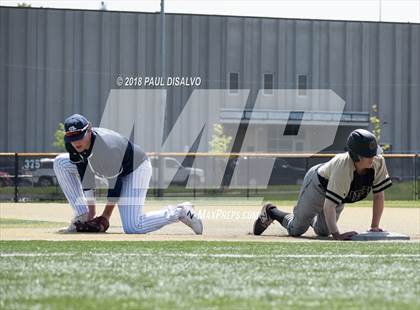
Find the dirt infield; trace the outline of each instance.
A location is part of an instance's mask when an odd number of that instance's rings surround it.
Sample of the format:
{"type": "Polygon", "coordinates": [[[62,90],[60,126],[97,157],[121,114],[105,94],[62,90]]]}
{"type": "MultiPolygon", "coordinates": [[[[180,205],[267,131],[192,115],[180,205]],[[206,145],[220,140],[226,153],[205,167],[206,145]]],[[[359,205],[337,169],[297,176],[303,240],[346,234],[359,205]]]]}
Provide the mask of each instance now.
{"type": "MultiPolygon", "coordinates": [[[[169,225],[156,232],[145,235],[127,235],[122,232],[121,221],[116,207],[111,222],[111,226],[107,234],[60,234],[56,233],[57,228],[36,227],[32,228],[18,228],[0,227],[0,240],[107,240],[112,241],[117,240],[121,241],[140,240],[207,240],[240,241],[305,241],[309,239],[322,240],[315,238],[312,228],[301,238],[291,238],[286,236],[286,231],[278,224],[270,226],[263,236],[255,236],[251,234],[253,222],[260,209],[260,203],[248,202],[244,203],[239,201],[235,203],[230,202],[226,205],[222,203],[217,204],[204,202],[196,202],[196,209],[204,221],[204,232],[202,236],[193,235],[190,229],[181,223],[169,225]]],[[[0,218],[60,222],[68,222],[72,215],[72,210],[67,204],[59,203],[0,203],[0,218]]],[[[411,240],[420,241],[420,208],[386,208],[381,221],[381,227],[389,231],[403,233],[410,236],[411,240]]],[[[339,222],[340,231],[351,230],[364,231],[370,226],[372,208],[352,207],[345,207],[339,222]]],[[[146,212],[160,209],[168,203],[157,201],[146,205],[146,212]]],[[[291,211],[292,207],[286,207],[282,209],[291,211]]],[[[98,213],[102,211],[102,207],[98,206],[98,213]]]]}

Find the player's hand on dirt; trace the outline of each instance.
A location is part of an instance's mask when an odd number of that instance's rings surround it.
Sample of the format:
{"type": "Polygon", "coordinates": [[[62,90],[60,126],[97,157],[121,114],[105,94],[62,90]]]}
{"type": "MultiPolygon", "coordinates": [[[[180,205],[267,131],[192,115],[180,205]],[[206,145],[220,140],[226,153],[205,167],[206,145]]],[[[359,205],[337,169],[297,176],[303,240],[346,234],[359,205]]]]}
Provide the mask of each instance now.
{"type": "Polygon", "coordinates": [[[343,240],[341,241],[351,240],[353,236],[359,234],[355,231],[351,231],[340,234],[338,232],[337,234],[333,234],[334,241],[335,240],[343,240]]]}
{"type": "Polygon", "coordinates": [[[378,227],[372,227],[367,231],[372,232],[383,232],[384,230],[378,227]]]}

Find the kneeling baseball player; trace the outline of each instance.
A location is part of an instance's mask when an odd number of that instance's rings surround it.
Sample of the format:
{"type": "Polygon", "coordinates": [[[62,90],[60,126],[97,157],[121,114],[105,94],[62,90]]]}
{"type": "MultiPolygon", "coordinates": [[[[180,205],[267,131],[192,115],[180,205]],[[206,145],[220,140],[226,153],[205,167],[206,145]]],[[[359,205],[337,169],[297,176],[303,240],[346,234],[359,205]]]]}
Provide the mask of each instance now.
{"type": "Polygon", "coordinates": [[[304,234],[311,225],[318,236],[331,236],[336,240],[349,240],[358,232],[352,231],[341,233],[338,228],[337,221],[346,203],[352,203],[365,199],[371,190],[373,191],[373,211],[370,231],[383,231],[379,226],[384,206],[384,190],[392,185],[386,166],[384,157],[381,156],[382,150],[378,145],[375,136],[369,131],[362,129],[357,129],[350,134],[347,140],[347,152],[338,154],[328,162],[314,166],[306,174],[299,194],[297,203],[292,214],[281,211],[275,206],[269,203],[264,205],[258,218],[254,224],[253,231],[255,235],[261,235],[274,220],[278,221],[288,232],[292,236],[299,236],[304,234]]]}
{"type": "Polygon", "coordinates": [[[93,128],[87,119],[83,115],[75,114],[65,119],[65,145],[68,153],[58,155],[54,161],[54,170],[63,192],[74,211],[75,215],[69,226],[58,231],[63,233],[74,232],[105,232],[109,226],[109,220],[115,205],[118,204],[124,232],[130,234],[143,234],[157,230],[166,225],[180,221],[187,225],[197,234],[202,234],[203,226],[201,221],[194,212],[192,204],[188,203],[182,203],[175,206],[170,206],[160,211],[145,213],[143,211],[146,196],[152,172],[151,164],[146,154],[135,144],[116,132],[103,128],[93,128]],[[95,201],[94,197],[95,181],[95,175],[106,179],[108,183],[107,203],[101,216],[95,217],[95,201]]]}

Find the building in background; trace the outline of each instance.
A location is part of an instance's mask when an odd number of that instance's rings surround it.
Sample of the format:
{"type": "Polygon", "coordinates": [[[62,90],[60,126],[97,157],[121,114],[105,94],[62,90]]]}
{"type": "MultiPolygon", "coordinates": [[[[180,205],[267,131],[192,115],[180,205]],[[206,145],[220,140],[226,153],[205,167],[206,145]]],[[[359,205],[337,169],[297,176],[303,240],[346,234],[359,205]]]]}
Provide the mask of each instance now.
{"type": "MultiPolygon", "coordinates": [[[[420,152],[420,121],[420,24],[315,20],[176,14],[166,14],[166,70],[168,76],[201,76],[201,89],[227,88],[233,94],[239,89],[250,89],[252,93],[261,90],[269,97],[273,89],[296,89],[304,96],[308,89],[331,89],[346,101],[335,143],[325,151],[343,151],[345,138],[351,130],[361,127],[368,128],[372,106],[377,104],[382,125],[382,143],[390,144],[392,152],[420,152]]],[[[0,7],[0,120],[3,128],[0,134],[0,152],[36,152],[53,151],[54,132],[59,122],[72,113],[82,113],[98,125],[110,90],[117,88],[115,81],[118,76],[159,76],[161,71],[160,13],[145,13],[0,7]]],[[[249,145],[247,151],[264,150],[269,152],[298,151],[302,148],[299,140],[284,137],[278,128],[288,120],[272,118],[271,108],[262,112],[259,126],[248,130],[254,145],[249,145]]],[[[192,88],[169,88],[167,100],[167,129],[174,123],[192,92],[192,88]]],[[[227,106],[219,117],[226,133],[235,136],[225,115],[241,117],[242,110],[235,110],[235,106],[227,106]]],[[[312,114],[314,119],[320,115],[312,114]]]]}

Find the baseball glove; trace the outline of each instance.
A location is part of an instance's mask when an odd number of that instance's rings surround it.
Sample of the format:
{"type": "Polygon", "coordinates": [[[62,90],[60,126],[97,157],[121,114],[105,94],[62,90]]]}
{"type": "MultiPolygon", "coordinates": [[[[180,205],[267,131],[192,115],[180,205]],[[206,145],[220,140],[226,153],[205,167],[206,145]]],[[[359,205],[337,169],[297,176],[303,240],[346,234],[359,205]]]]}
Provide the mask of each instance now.
{"type": "Polygon", "coordinates": [[[81,222],[79,221],[75,223],[74,223],[76,227],[77,232],[86,232],[91,233],[106,232],[109,227],[109,221],[103,216],[98,216],[100,217],[96,217],[91,220],[85,222],[81,222]]]}

